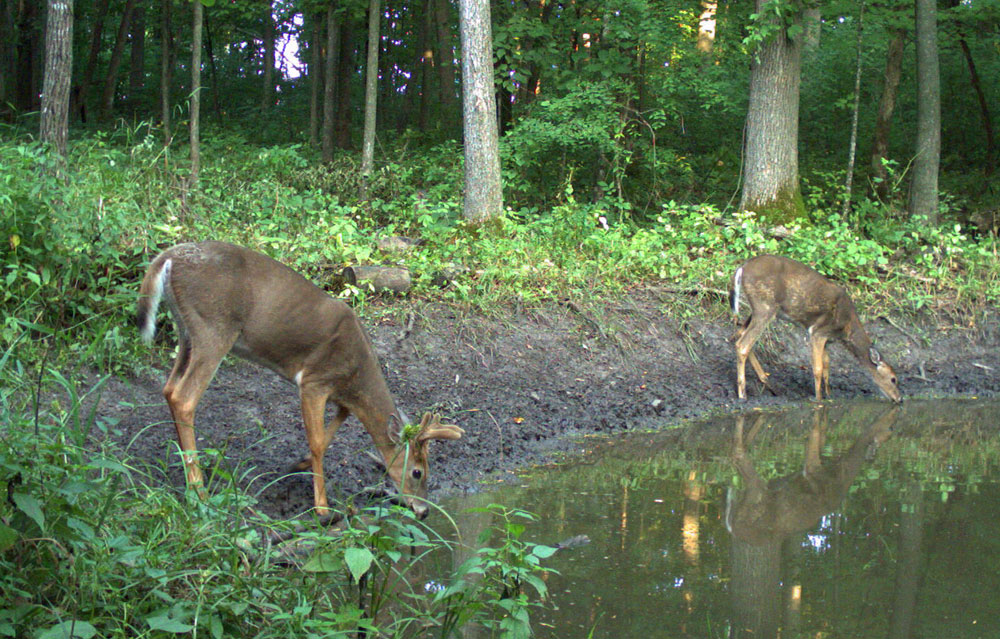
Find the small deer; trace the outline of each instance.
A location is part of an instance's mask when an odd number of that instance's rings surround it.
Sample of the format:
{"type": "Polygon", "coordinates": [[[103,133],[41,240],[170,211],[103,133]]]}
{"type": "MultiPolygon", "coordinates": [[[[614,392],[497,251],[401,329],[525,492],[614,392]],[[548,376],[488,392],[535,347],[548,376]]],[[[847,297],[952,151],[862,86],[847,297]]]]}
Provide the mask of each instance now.
{"type": "Polygon", "coordinates": [[[179,351],[163,391],[174,421],[189,485],[205,496],[203,477],[197,459],[194,426],[195,409],[224,356],[230,352],[271,369],[297,385],[310,456],[298,466],[312,465],[315,510],[322,517],[329,513],[323,470],[323,456],[341,423],[352,413],[362,422],[384,461],[387,472],[408,505],[419,518],[427,514],[428,445],[433,440],[458,440],[465,431],[426,413],[415,435],[404,439],[405,419],[395,406],[371,344],[354,312],[343,302],[333,298],[292,269],[260,253],[221,241],[180,244],[162,252],[151,264],[140,286],[137,320],[144,340],[151,341],[155,332],[156,312],[161,298],[167,301],[179,333],[179,351]],[[329,400],[339,407],[336,417],[324,428],[324,411],[329,400]]]}
{"type": "Polygon", "coordinates": [[[737,388],[739,399],[746,399],[745,367],[748,359],[762,384],[768,389],[767,374],[751,349],[769,323],[779,314],[806,327],[809,332],[816,401],[822,400],[824,390],[829,397],[829,359],[825,344],[830,340],[840,341],[870,375],[881,392],[896,403],[903,401],[897,385],[897,377],[892,367],[882,359],[862,325],[852,302],[845,290],[806,265],[781,256],[761,255],[747,261],[734,272],[730,288],[730,304],[737,321],[740,302],[744,297],[752,313],[736,330],[737,374],[737,388]]]}

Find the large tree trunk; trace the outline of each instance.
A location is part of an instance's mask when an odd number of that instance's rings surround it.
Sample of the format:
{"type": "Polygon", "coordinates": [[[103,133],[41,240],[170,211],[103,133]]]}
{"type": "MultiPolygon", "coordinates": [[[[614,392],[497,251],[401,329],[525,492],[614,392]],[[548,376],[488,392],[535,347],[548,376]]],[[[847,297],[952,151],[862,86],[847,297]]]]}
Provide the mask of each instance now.
{"type": "Polygon", "coordinates": [[[161,117],[164,135],[164,144],[169,145],[172,138],[171,123],[171,103],[170,92],[172,81],[173,62],[172,57],[173,46],[172,37],[171,12],[172,0],[162,0],[161,29],[161,75],[160,82],[161,104],[161,117]]]}
{"type": "Polygon", "coordinates": [[[373,168],[374,148],[376,128],[378,77],[379,63],[380,0],[370,0],[368,16],[368,30],[363,139],[361,168],[361,187],[360,200],[367,199],[368,178],[373,168]]]}
{"type": "Polygon", "coordinates": [[[805,35],[804,46],[807,51],[813,52],[819,49],[821,40],[822,22],[822,16],[821,9],[817,6],[809,6],[804,9],[803,13],[804,33],[805,35]]]}
{"type": "Polygon", "coordinates": [[[136,0],[127,0],[119,27],[105,78],[99,116],[102,120],[110,117],[117,85],[117,77],[121,64],[135,6],[136,0]]]}
{"type": "Polygon", "coordinates": [[[460,18],[459,22],[462,52],[463,120],[464,141],[465,189],[463,216],[469,222],[479,225],[500,215],[503,209],[495,97],[489,0],[459,0],[460,18]]]}
{"type": "Polygon", "coordinates": [[[930,225],[938,222],[938,175],[940,159],[940,84],[937,39],[936,0],[916,0],[915,7],[918,103],[916,153],[913,163],[908,210],[911,215],[926,216],[930,225]]]}
{"type": "Polygon", "coordinates": [[[890,197],[889,175],[882,160],[887,159],[889,134],[891,127],[891,120],[901,74],[905,32],[901,29],[891,29],[887,51],[883,88],[879,104],[873,136],[871,162],[872,180],[876,196],[884,202],[890,197]]]}
{"type": "Polygon", "coordinates": [[[61,156],[65,156],[67,148],[70,83],[72,68],[72,40],[73,18],[72,0],[48,0],[48,10],[45,45],[46,51],[40,129],[41,141],[50,143],[61,156]]]}
{"type": "Polygon", "coordinates": [[[337,65],[340,55],[340,25],[336,15],[335,3],[331,2],[328,7],[326,17],[326,28],[327,32],[324,83],[323,118],[322,135],[322,157],[324,162],[328,163],[332,161],[335,142],[335,124],[338,77],[337,65]]]}
{"type": "Polygon", "coordinates": [[[275,100],[275,87],[274,78],[275,56],[276,28],[274,21],[271,0],[265,0],[266,10],[263,20],[263,45],[264,49],[263,70],[263,84],[261,102],[261,111],[267,114],[275,100]]]}
{"type": "Polygon", "coordinates": [[[97,59],[101,49],[101,41],[104,24],[109,4],[109,0],[99,0],[97,7],[97,12],[91,30],[91,36],[90,47],[87,61],[80,90],[79,99],[80,104],[85,106],[88,95],[93,82],[94,75],[97,63],[97,59]]]}
{"type": "MultiPolygon", "coordinates": [[[[801,194],[798,170],[798,120],[801,56],[801,41],[788,38],[788,28],[777,28],[759,47],[752,61],[749,91],[749,104],[746,122],[746,138],[741,209],[754,211],[774,224],[787,223],[804,215],[804,206],[801,194]]],[[[756,0],[757,11],[762,12],[763,0],[756,0]]],[[[799,15],[793,26],[802,23],[799,15]]]]}
{"type": "Polygon", "coordinates": [[[129,82],[129,92],[128,99],[132,106],[133,114],[137,113],[141,102],[140,97],[144,84],[145,69],[144,65],[145,19],[145,8],[141,5],[136,7],[133,17],[131,31],[130,65],[129,82]]]}
{"type": "Polygon", "coordinates": [[[190,151],[191,171],[189,179],[189,188],[196,188],[200,169],[200,108],[201,74],[202,31],[203,19],[203,8],[200,0],[194,0],[192,4],[192,52],[191,75],[190,122],[190,151]]]}

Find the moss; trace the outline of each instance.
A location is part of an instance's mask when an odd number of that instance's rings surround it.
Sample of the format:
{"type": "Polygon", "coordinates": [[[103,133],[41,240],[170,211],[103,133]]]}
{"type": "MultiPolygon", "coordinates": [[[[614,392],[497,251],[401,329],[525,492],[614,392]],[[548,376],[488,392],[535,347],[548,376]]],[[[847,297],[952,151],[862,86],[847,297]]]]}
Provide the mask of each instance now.
{"type": "Polygon", "coordinates": [[[778,191],[777,195],[767,203],[760,203],[754,206],[748,206],[747,208],[755,211],[759,217],[765,220],[772,225],[789,225],[797,220],[805,217],[805,207],[798,181],[794,185],[778,191]]]}

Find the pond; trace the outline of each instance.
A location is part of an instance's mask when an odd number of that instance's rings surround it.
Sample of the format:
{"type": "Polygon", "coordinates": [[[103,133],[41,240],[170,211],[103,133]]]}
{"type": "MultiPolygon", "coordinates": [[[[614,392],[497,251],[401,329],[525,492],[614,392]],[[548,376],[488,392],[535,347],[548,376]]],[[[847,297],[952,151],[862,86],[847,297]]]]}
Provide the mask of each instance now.
{"type": "MultiPolygon", "coordinates": [[[[586,453],[564,465],[532,471],[515,484],[441,503],[451,513],[496,502],[540,515],[524,534],[526,540],[552,545],[572,540],[544,563],[559,572],[546,578],[551,597],[547,611],[534,613],[533,626],[538,637],[648,638],[653,637],[1000,637],[1000,473],[1000,400],[910,400],[898,409],[885,402],[836,403],[722,417],[661,432],[582,440],[586,453]]],[[[490,523],[481,512],[456,517],[463,539],[472,539],[490,523]]]]}

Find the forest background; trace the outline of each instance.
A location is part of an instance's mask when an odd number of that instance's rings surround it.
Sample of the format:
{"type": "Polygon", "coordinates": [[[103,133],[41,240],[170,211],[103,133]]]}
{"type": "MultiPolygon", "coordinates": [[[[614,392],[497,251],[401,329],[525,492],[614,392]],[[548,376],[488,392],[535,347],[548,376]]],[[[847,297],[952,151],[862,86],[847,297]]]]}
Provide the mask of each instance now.
{"type": "MultiPolygon", "coordinates": [[[[0,636],[160,636],[188,631],[293,634],[374,624],[374,611],[356,605],[364,565],[352,563],[334,590],[324,581],[303,583],[246,551],[258,524],[234,527],[229,516],[247,497],[224,494],[206,510],[136,474],[118,451],[96,456],[85,444],[98,419],[84,410],[77,372],[134,372],[164,358],[140,347],[131,323],[137,283],[151,256],[179,240],[224,239],[265,251],[348,300],[369,321],[404,307],[334,278],[345,265],[404,265],[414,277],[408,296],[490,316],[560,301],[593,308],[635,287],[654,286],[675,295],[664,315],[722,314],[731,269],[751,254],[772,251],[804,261],[848,285],[861,309],[902,322],[973,326],[994,311],[1000,298],[998,150],[993,127],[1000,100],[1000,4],[995,0],[888,2],[695,1],[451,2],[97,0],[85,3],[0,1],[0,421],[0,478],[9,498],[0,505],[0,559],[5,563],[0,636]],[[463,37],[470,7],[490,10],[488,36],[496,167],[467,166],[468,150],[481,142],[464,117],[463,37]],[[467,209],[478,180],[497,182],[503,199],[485,199],[487,224],[467,209]],[[421,241],[403,255],[381,249],[376,240],[397,235],[421,241]],[[64,400],[40,405],[41,387],[60,388],[64,400]],[[315,615],[310,603],[326,599],[333,616],[315,615]]],[[[383,560],[414,541],[406,526],[337,538],[338,558],[383,560]]],[[[531,557],[522,576],[538,566],[509,513],[494,567],[531,557]]],[[[484,609],[512,633],[528,613],[509,602],[484,609]]],[[[462,609],[443,605],[436,622],[462,609]]]]}

